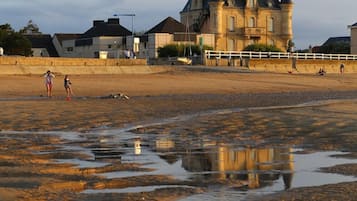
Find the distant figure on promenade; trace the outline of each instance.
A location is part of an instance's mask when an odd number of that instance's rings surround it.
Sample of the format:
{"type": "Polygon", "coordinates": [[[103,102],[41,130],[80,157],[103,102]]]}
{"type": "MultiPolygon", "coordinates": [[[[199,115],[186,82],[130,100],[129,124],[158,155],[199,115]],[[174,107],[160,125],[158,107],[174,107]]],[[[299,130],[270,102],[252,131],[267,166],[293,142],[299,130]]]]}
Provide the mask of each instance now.
{"type": "Polygon", "coordinates": [[[125,56],[126,59],[130,59],[131,55],[131,52],[129,50],[125,50],[124,52],[125,56]]]}
{"type": "Polygon", "coordinates": [[[64,82],[64,86],[66,93],[67,97],[66,95],[66,99],[67,101],[71,100],[71,97],[73,94],[71,86],[72,83],[71,82],[68,75],[65,75],[64,82]]]}
{"type": "Polygon", "coordinates": [[[51,72],[49,69],[44,75],[45,80],[45,84],[47,92],[47,97],[52,97],[52,93],[53,81],[55,77],[56,76],[52,73],[51,72]]]}
{"type": "Polygon", "coordinates": [[[345,67],[343,63],[341,63],[340,68],[340,74],[343,74],[344,72],[344,67],[345,67]]]}

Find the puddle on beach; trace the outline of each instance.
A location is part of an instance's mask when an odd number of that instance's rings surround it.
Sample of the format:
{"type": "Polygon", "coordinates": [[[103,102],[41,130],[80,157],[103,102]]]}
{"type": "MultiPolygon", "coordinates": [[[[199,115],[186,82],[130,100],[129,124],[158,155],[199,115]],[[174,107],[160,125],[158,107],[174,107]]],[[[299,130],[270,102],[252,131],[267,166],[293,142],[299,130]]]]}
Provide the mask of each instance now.
{"type": "MultiPolygon", "coordinates": [[[[87,133],[47,133],[47,135],[55,135],[61,138],[64,142],[58,144],[58,150],[69,152],[74,151],[89,155],[89,159],[56,159],[56,163],[69,163],[81,168],[100,168],[114,162],[119,162],[123,164],[139,164],[148,171],[109,171],[96,175],[109,179],[116,179],[149,175],[167,175],[188,184],[203,183],[208,189],[203,193],[182,199],[182,201],[211,200],[245,200],[252,196],[262,195],[299,187],[312,186],[352,181],[357,181],[354,177],[319,172],[319,168],[332,166],[340,164],[357,163],[357,159],[345,159],[330,156],[347,153],[330,151],[321,151],[327,147],[331,150],[343,150],[338,145],[334,145],[334,139],[327,138],[335,132],[342,133],[347,137],[355,135],[357,130],[355,123],[357,119],[356,107],[357,103],[353,101],[342,107],[340,105],[302,106],[281,109],[277,108],[222,111],[208,112],[204,114],[188,116],[154,123],[125,129],[117,129],[97,130],[87,133]],[[309,138],[316,139],[308,142],[299,137],[302,132],[309,138]]],[[[88,189],[81,193],[87,194],[96,193],[120,193],[143,192],[151,191],[162,188],[195,188],[191,185],[175,185],[139,186],[135,187],[115,189],[88,189]]],[[[351,146],[355,146],[355,142],[351,142],[351,146]]]]}
{"type": "MultiPolygon", "coordinates": [[[[190,143],[183,147],[176,147],[175,145],[180,143],[167,138],[161,138],[150,135],[142,135],[139,142],[138,138],[127,139],[126,143],[132,145],[123,154],[121,159],[122,163],[138,163],[143,164],[143,167],[154,169],[152,172],[138,172],[122,171],[99,174],[109,179],[113,179],[149,175],[169,175],[184,181],[197,181],[205,183],[212,183],[207,192],[189,197],[181,200],[189,201],[202,200],[244,200],[251,196],[256,196],[281,191],[292,188],[321,185],[351,181],[356,181],[357,179],[353,177],[324,173],[317,171],[322,167],[327,167],[339,164],[356,163],[357,160],[336,158],[330,156],[334,155],[346,154],[341,152],[324,152],[304,153],[302,149],[297,149],[289,147],[259,148],[260,149],[236,147],[234,144],[217,144],[207,143],[200,144],[201,148],[191,148],[190,143]]],[[[191,186],[180,186],[175,185],[171,186],[134,187],[126,189],[116,189],[88,190],[83,193],[119,193],[144,192],[162,188],[194,188],[191,186]]]]}

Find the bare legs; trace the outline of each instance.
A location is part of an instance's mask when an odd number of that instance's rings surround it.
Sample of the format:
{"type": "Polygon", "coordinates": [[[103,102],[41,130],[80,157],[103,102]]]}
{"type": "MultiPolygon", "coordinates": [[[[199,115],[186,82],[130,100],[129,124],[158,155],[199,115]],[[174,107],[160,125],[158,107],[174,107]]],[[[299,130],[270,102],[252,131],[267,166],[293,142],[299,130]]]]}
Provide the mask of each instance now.
{"type": "Polygon", "coordinates": [[[65,88],[67,96],[67,100],[69,100],[73,94],[71,87],[67,87],[65,88]]]}
{"type": "Polygon", "coordinates": [[[46,84],[47,93],[47,97],[52,97],[52,84],[46,84]]]}

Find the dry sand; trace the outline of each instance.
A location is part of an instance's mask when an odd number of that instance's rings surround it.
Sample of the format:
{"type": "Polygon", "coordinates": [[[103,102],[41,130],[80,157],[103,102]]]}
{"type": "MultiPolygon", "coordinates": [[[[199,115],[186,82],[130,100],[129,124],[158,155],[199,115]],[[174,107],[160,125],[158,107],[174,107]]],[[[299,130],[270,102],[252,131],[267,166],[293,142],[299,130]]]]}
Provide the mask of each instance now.
{"type": "MultiPolygon", "coordinates": [[[[86,131],[103,126],[119,128],[129,124],[148,121],[214,109],[295,104],[316,100],[357,98],[357,74],[349,74],[343,75],[333,74],[325,76],[257,73],[233,73],[193,72],[181,70],[168,73],[148,75],[95,75],[71,76],[75,97],[70,101],[65,101],[65,93],[63,87],[63,77],[58,74],[54,87],[54,97],[46,99],[43,78],[39,76],[0,76],[0,131],[86,131]],[[130,96],[130,100],[118,99],[101,99],[113,93],[124,93],[130,96]]],[[[0,175],[5,178],[0,184],[0,200],[76,200],[88,198],[79,198],[72,192],[79,192],[84,189],[84,185],[117,185],[122,186],[139,185],[138,181],[107,181],[102,184],[100,179],[94,177],[90,172],[99,170],[89,170],[84,174],[73,167],[64,165],[48,165],[49,161],[57,156],[50,155],[39,157],[31,153],[35,150],[48,149],[51,143],[55,144],[56,138],[33,139],[29,142],[23,139],[13,139],[3,136],[0,147],[0,175]],[[25,182],[21,181],[22,177],[29,177],[25,182]],[[6,180],[10,180],[14,186],[9,185],[6,180]],[[21,190],[24,185],[28,185],[25,190],[21,190]]],[[[279,198],[275,197],[271,200],[324,200],[329,194],[342,199],[338,194],[344,195],[343,184],[323,187],[316,187],[309,190],[297,190],[279,198]],[[339,189],[339,193],[332,192],[325,192],[325,189],[339,189]],[[327,196],[313,196],[319,194],[327,196]]],[[[143,194],[121,195],[113,195],[106,200],[139,200],[143,198],[150,200],[171,200],[194,192],[176,191],[165,191],[143,194]]],[[[170,183],[176,183],[169,178],[143,178],[157,184],[170,183]]],[[[351,201],[357,196],[350,188],[345,188],[351,201]]],[[[114,167],[123,169],[138,168],[133,163],[131,167],[122,167],[118,165],[114,167]]],[[[100,195],[93,195],[91,200],[104,200],[100,195]]],[[[349,170],[349,174],[357,176],[356,170],[349,170]]],[[[355,182],[349,186],[356,186],[355,182]]]]}

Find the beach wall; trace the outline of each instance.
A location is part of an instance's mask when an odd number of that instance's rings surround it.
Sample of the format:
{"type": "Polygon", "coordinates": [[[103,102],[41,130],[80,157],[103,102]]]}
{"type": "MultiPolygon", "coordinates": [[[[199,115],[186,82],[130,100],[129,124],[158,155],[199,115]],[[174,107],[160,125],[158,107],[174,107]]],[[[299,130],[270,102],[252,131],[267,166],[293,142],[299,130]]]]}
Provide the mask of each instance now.
{"type": "Polygon", "coordinates": [[[42,74],[48,70],[50,70],[58,74],[69,74],[73,75],[78,74],[147,74],[167,71],[168,69],[163,67],[155,66],[148,66],[145,59],[92,59],[70,58],[50,58],[28,57],[10,57],[0,57],[0,75],[13,75],[42,74]]]}
{"type": "Polygon", "coordinates": [[[228,59],[211,59],[206,61],[206,66],[225,66],[246,67],[250,69],[255,71],[270,72],[284,73],[289,72],[297,72],[301,73],[314,74],[318,72],[321,67],[328,73],[340,73],[340,65],[343,63],[345,67],[344,70],[345,73],[357,73],[357,61],[347,60],[304,60],[282,59],[237,59],[229,61],[228,59]]]}

